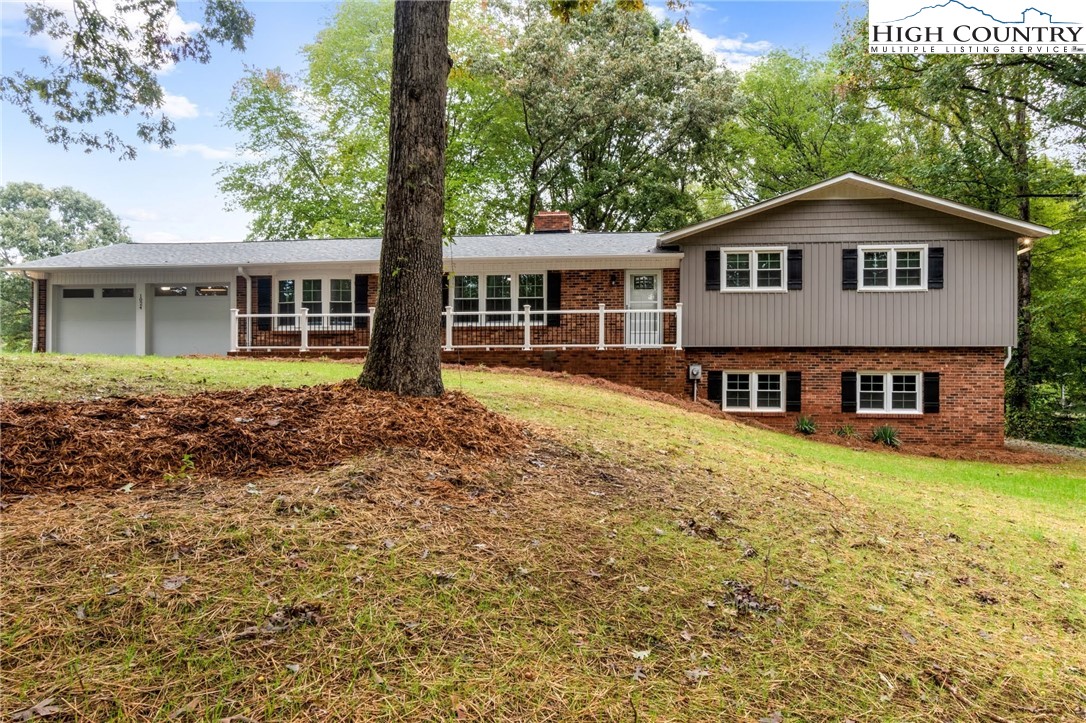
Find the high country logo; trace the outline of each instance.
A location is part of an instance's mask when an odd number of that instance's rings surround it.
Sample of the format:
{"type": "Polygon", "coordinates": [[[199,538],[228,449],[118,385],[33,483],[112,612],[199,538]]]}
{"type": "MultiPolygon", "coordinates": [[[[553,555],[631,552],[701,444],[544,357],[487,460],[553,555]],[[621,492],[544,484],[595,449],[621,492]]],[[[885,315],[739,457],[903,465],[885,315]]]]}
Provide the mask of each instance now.
{"type": "Polygon", "coordinates": [[[1080,0],[1043,0],[1045,7],[1022,6],[1019,0],[971,0],[977,4],[961,0],[952,0],[916,7],[919,3],[904,3],[899,0],[869,0],[869,52],[878,53],[1086,53],[1086,30],[1083,21],[1085,3],[1080,0]]]}

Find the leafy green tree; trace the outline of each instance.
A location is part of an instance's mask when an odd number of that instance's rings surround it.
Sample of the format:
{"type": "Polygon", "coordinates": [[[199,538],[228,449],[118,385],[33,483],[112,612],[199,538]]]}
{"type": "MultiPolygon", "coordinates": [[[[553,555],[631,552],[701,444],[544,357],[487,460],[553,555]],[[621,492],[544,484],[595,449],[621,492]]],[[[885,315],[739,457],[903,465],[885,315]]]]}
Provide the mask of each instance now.
{"type": "MultiPolygon", "coordinates": [[[[1071,201],[1081,196],[1081,188],[1066,186],[1066,174],[1050,172],[1054,166],[1046,162],[1045,148],[1056,142],[1073,161],[1082,157],[1085,123],[1081,114],[1086,97],[1086,59],[1073,55],[1055,62],[1035,61],[1027,56],[915,55],[879,55],[866,53],[866,19],[853,25],[835,51],[843,70],[843,84],[863,97],[875,99],[909,126],[918,129],[918,139],[936,139],[939,152],[922,154],[913,174],[923,189],[1028,221],[1033,221],[1035,200],[1061,198],[1071,201]]],[[[1019,345],[1012,361],[1009,401],[1014,408],[1028,411],[1033,383],[1032,252],[1027,246],[1018,257],[1019,345]]]]}
{"type": "Polygon", "coordinates": [[[106,12],[93,0],[72,0],[69,6],[39,1],[26,4],[27,35],[45,37],[60,45],[60,57],[43,56],[38,74],[21,69],[0,78],[0,97],[22,112],[53,143],[121,153],[121,158],[135,158],[136,148],[115,129],[100,129],[98,121],[114,122],[117,116],[138,115],[135,134],[140,142],[171,146],[174,123],[160,111],[166,98],[157,76],[166,68],[181,61],[209,62],[212,44],[225,44],[242,51],[255,23],[241,0],[204,0],[202,22],[194,28],[183,23],[177,14],[177,0],[123,0],[114,4],[111,12],[106,12]]]}
{"type": "MultiPolygon", "coordinates": [[[[290,78],[279,70],[251,70],[236,87],[225,121],[244,136],[238,151],[252,160],[222,166],[220,186],[232,203],[253,213],[250,238],[379,236],[383,221],[389,147],[390,73],[392,67],[393,3],[387,1],[376,3],[344,3],[329,24],[305,50],[308,68],[301,78],[290,78]]],[[[453,6],[448,49],[454,65],[448,81],[447,120],[446,225],[449,232],[478,233],[508,229],[516,210],[515,171],[519,163],[517,105],[503,93],[501,78],[492,71],[503,50],[494,37],[494,21],[476,4],[460,3],[453,6]]]]}
{"type": "Polygon", "coordinates": [[[902,150],[885,115],[868,106],[862,99],[842,93],[836,69],[827,60],[775,51],[756,63],[742,78],[738,91],[736,112],[715,130],[714,182],[735,205],[745,205],[795,190],[850,171],[892,180],[898,176],[902,150]]]}
{"type": "MultiPolygon", "coordinates": [[[[5,266],[99,246],[132,242],[128,231],[117,216],[100,201],[69,187],[49,189],[35,183],[13,182],[0,187],[0,260],[5,266]]],[[[0,339],[7,350],[24,350],[30,348],[31,313],[32,307],[30,282],[24,275],[0,274],[0,339]]]]}
{"type": "Polygon", "coordinates": [[[713,130],[730,112],[735,76],[710,57],[677,28],[657,21],[647,12],[626,10],[616,4],[601,3],[556,23],[546,4],[528,6],[513,27],[521,27],[505,66],[509,92],[517,99],[527,140],[528,162],[522,172],[526,198],[523,227],[527,230],[537,209],[558,207],[570,211],[581,228],[604,230],[656,230],[681,226],[697,217],[697,185],[703,178],[713,130]]]}

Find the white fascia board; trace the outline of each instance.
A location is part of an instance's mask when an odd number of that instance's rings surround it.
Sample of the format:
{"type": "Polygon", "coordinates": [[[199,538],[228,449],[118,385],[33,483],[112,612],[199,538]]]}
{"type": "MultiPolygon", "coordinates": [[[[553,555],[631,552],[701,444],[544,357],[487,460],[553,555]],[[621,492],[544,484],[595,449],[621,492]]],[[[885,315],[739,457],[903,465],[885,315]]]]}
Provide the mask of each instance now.
{"type": "Polygon", "coordinates": [[[767,200],[727,214],[663,234],[658,238],[658,245],[666,245],[698,233],[734,222],[813,195],[822,190],[847,181],[853,181],[878,191],[880,198],[892,198],[1013,232],[1023,236],[1038,238],[1056,234],[1058,231],[1039,225],[1017,220],[1003,215],[985,211],[944,199],[899,187],[854,173],[849,173],[767,200]]]}

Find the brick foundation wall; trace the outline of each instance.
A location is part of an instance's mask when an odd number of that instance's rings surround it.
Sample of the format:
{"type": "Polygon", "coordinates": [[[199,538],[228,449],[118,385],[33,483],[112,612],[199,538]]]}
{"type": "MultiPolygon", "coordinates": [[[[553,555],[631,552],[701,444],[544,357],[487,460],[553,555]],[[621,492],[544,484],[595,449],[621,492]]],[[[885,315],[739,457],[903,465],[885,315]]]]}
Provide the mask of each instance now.
{"type": "MultiPolygon", "coordinates": [[[[799,414],[812,416],[820,429],[828,430],[841,425],[851,425],[860,436],[867,437],[873,428],[883,425],[895,426],[903,443],[1000,447],[1004,441],[1004,348],[900,349],[816,349],[686,349],[686,361],[701,363],[705,371],[750,371],[765,370],[798,371],[802,373],[802,411],[798,413],[730,413],[737,417],[750,418],[783,430],[791,430],[799,414]],[[845,371],[896,371],[940,372],[940,411],[934,414],[914,415],[841,413],[841,373],[845,371]]],[[[686,383],[686,395],[692,394],[692,384],[686,383]]]]}
{"type": "Polygon", "coordinates": [[[44,279],[39,279],[34,281],[34,291],[37,295],[37,317],[34,321],[34,333],[36,337],[36,350],[39,352],[45,352],[47,348],[47,314],[48,292],[48,281],[44,279]]]}

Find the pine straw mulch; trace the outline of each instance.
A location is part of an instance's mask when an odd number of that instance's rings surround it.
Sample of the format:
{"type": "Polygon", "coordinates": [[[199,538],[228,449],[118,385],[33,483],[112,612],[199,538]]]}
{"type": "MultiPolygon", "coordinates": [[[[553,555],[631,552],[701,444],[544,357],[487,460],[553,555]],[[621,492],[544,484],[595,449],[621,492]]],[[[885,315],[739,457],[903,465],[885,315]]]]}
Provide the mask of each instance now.
{"type": "Polygon", "coordinates": [[[403,447],[498,458],[525,446],[523,426],[491,411],[464,394],[450,393],[440,398],[408,398],[365,390],[353,382],[288,389],[272,387],[177,396],[114,398],[95,401],[0,403],[3,446],[0,452],[0,477],[5,494],[108,487],[195,478],[252,478],[286,468],[301,471],[324,468],[369,450],[403,447]]]}

